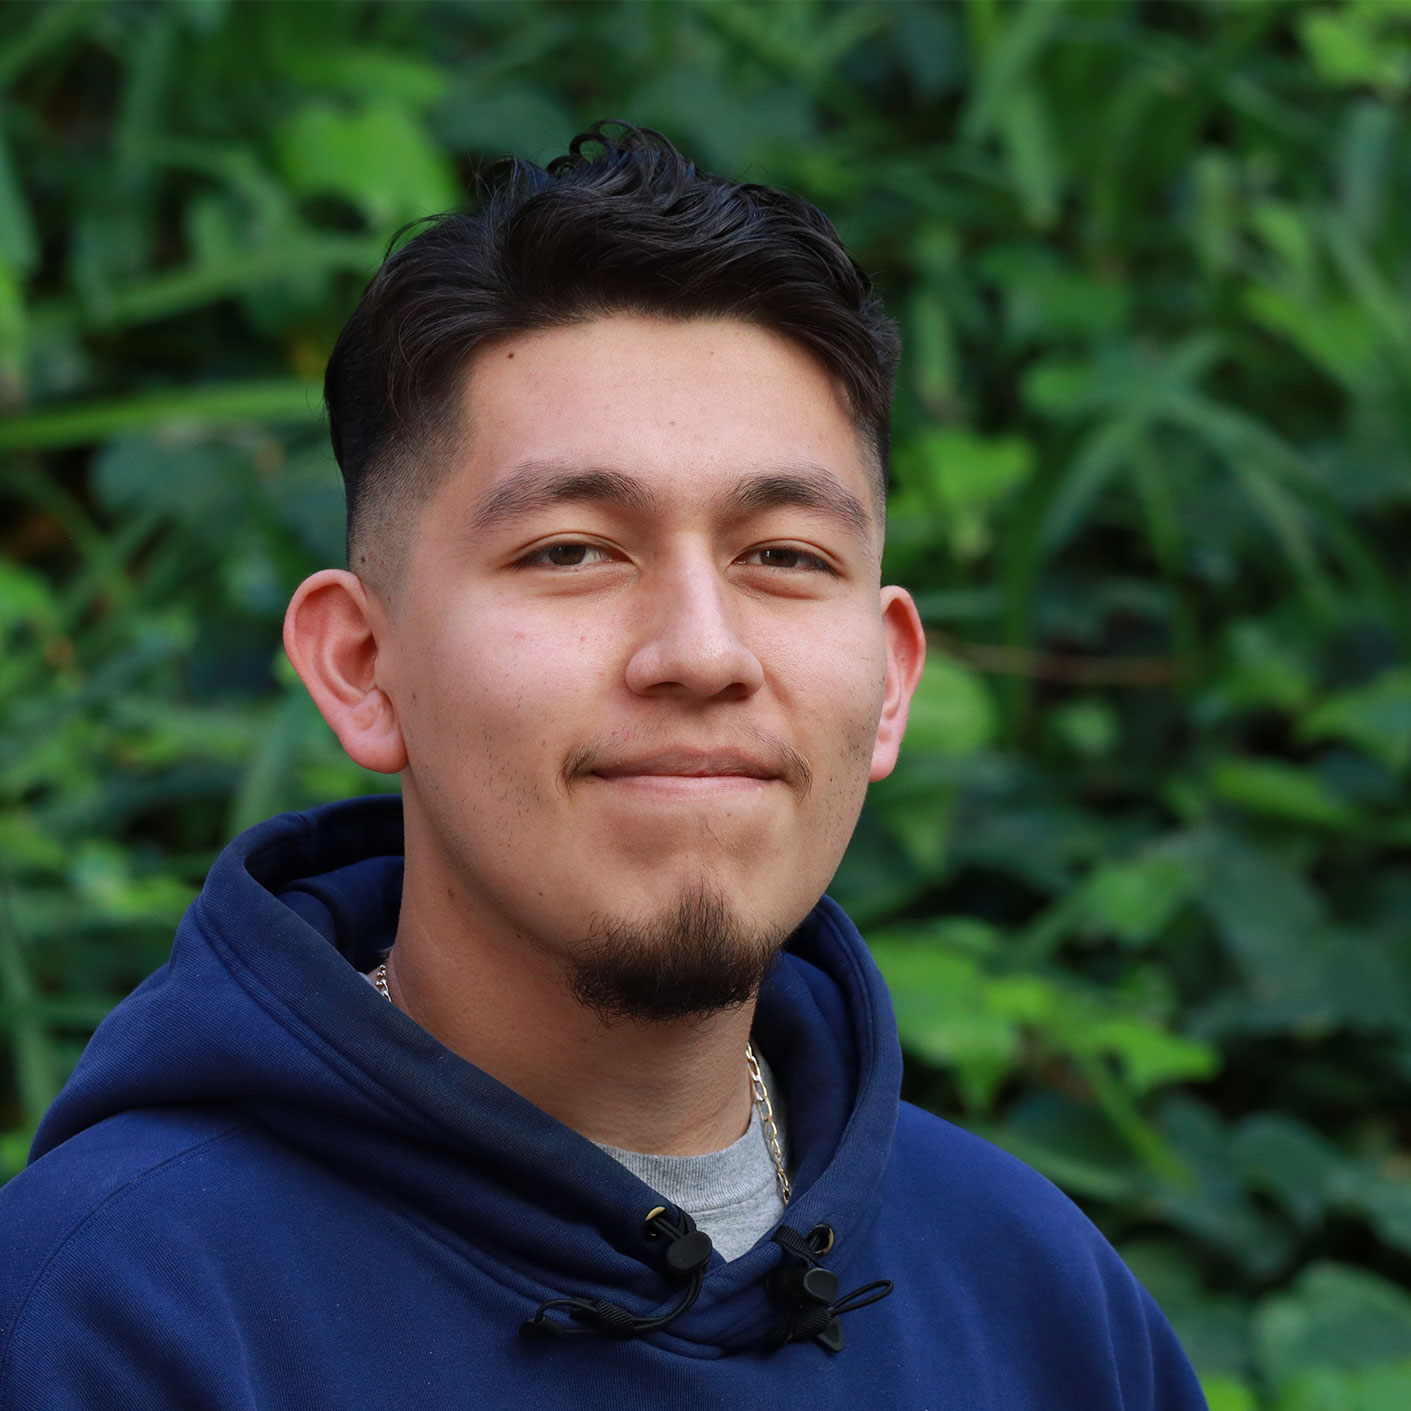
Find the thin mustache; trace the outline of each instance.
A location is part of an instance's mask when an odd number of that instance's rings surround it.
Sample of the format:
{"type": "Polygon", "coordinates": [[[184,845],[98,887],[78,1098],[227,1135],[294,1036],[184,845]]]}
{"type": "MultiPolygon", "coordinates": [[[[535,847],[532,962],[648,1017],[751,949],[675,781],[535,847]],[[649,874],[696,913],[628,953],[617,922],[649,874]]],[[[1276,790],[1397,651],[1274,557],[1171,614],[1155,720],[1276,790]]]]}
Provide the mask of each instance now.
{"type": "MultiPolygon", "coordinates": [[[[741,743],[720,747],[689,747],[693,753],[742,753],[752,762],[756,762],[771,776],[777,777],[806,797],[812,787],[813,772],[805,756],[783,739],[760,731],[750,731],[744,736],[749,745],[742,750],[741,743]]],[[[663,742],[659,745],[640,743],[627,750],[616,739],[585,743],[572,751],[565,763],[562,773],[565,784],[570,788],[575,780],[606,770],[618,770],[634,761],[646,760],[682,749],[679,743],[663,742]]]]}

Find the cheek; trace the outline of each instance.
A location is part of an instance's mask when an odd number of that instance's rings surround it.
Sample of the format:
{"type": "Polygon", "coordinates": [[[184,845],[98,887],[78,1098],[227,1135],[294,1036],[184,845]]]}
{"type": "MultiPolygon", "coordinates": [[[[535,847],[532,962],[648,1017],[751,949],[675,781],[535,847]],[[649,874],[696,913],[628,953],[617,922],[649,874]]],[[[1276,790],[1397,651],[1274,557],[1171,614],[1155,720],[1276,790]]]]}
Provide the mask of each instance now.
{"type": "Polygon", "coordinates": [[[859,614],[857,620],[844,620],[837,631],[812,640],[795,640],[785,649],[791,661],[791,673],[808,705],[809,729],[824,757],[810,762],[838,773],[835,784],[847,783],[861,769],[864,787],[885,694],[886,674],[885,638],[874,619],[859,614]]]}
{"type": "Polygon", "coordinates": [[[411,764],[434,759],[440,770],[474,776],[460,782],[469,792],[510,788],[538,793],[551,786],[569,751],[580,742],[588,693],[602,677],[606,655],[604,644],[578,628],[554,634],[552,641],[529,625],[503,620],[482,607],[456,614],[459,626],[426,634],[408,676],[417,683],[408,699],[407,745],[411,764]]]}

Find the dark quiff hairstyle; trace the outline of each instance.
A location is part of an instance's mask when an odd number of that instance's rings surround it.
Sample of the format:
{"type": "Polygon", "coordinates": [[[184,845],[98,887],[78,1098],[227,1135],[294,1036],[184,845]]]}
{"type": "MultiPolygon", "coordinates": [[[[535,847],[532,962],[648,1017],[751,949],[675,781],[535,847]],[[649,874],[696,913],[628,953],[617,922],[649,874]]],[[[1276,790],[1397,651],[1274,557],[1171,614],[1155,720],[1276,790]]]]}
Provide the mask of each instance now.
{"type": "Polygon", "coordinates": [[[595,123],[545,168],[511,157],[489,169],[477,209],[434,218],[385,260],[335,344],[324,382],[333,446],[346,486],[350,566],[376,579],[380,564],[398,561],[416,509],[440,482],[459,433],[465,370],[476,350],[491,339],[624,313],[674,318],[733,317],[787,335],[808,350],[842,387],[853,420],[874,454],[879,511],[885,497],[892,387],[901,344],[870,280],[845,249],[831,222],[810,203],[786,191],[706,174],[656,131],[617,121],[595,123]]]}

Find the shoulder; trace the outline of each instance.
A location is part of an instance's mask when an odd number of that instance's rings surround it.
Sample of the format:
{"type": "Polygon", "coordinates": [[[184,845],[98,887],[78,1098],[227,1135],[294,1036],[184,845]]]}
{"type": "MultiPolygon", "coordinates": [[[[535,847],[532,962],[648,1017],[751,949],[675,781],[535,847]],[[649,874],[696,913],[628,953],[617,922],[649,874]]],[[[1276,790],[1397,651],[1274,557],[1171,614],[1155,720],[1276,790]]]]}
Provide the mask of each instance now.
{"type": "Polygon", "coordinates": [[[1069,1197],[1043,1175],[986,1139],[904,1102],[900,1106],[889,1184],[939,1240],[953,1252],[1024,1269],[1026,1279],[1063,1287],[1113,1285],[1136,1289],[1136,1282],[1100,1231],[1069,1197]]]}
{"type": "Polygon", "coordinates": [[[40,1157],[0,1189],[0,1214],[6,1274],[12,1273],[18,1252],[40,1255],[70,1237],[113,1202],[129,1197],[143,1184],[180,1182],[183,1166],[209,1158],[212,1149],[228,1144],[251,1127],[247,1119],[231,1113],[188,1109],[157,1108],[124,1113],[90,1127],[40,1157]]]}
{"type": "Polygon", "coordinates": [[[960,1304],[990,1329],[1010,1329],[1009,1346],[1022,1346],[1025,1365],[1043,1368],[1054,1386],[1066,1385],[1093,1406],[1121,1405],[1163,1411],[1193,1411],[1206,1405],[1193,1372],[1161,1312],[1100,1231],[1052,1182],[991,1142],[906,1103],[901,1104],[887,1193],[905,1207],[908,1246],[927,1250],[930,1301],[943,1303],[950,1285],[965,1290],[960,1304]]]}
{"type": "Polygon", "coordinates": [[[901,1179],[920,1180],[943,1187],[951,1197],[970,1205],[1008,1209],[1018,1206],[1050,1218],[1086,1220],[1072,1203],[1051,1181],[996,1144],[956,1124],[904,1101],[900,1103],[893,1162],[901,1179]]]}
{"type": "MultiPolygon", "coordinates": [[[[1190,1411],[1206,1405],[1193,1373],[1164,1316],[1101,1232],[1073,1202],[1049,1180],[991,1142],[904,1102],[900,1107],[888,1192],[906,1203],[908,1240],[930,1249],[942,1278],[958,1277],[992,1322],[1010,1319],[1023,1330],[1028,1357],[1051,1357],[1055,1377],[1086,1379],[1093,1388],[1114,1376],[1123,1393],[1112,1404],[1190,1411]]],[[[1091,1405],[1109,1404],[1094,1392],[1091,1405]]]]}
{"type": "Polygon", "coordinates": [[[154,1109],[125,1113],[95,1125],[51,1150],[0,1189],[0,1406],[6,1406],[7,1383],[20,1343],[57,1334],[52,1319],[93,1314],[108,1291],[116,1298],[133,1283],[139,1265],[153,1254],[153,1235],[189,1224],[182,1206],[219,1208],[228,1187],[235,1187],[248,1163],[235,1153],[263,1140],[252,1123],[227,1111],[154,1109]]]}

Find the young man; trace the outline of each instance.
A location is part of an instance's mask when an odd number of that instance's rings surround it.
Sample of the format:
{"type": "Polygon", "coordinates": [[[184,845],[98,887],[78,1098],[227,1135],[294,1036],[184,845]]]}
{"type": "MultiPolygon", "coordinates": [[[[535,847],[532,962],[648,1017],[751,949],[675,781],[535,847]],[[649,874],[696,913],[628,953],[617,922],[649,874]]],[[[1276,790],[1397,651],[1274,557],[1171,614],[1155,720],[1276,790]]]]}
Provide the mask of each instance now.
{"type": "Polygon", "coordinates": [[[1094,1228],[1048,1183],[982,1141],[897,1101],[901,1062],[888,999],[860,936],[824,892],[855,826],[867,783],[893,768],[925,647],[912,599],[879,581],[894,330],[825,218],[795,197],[700,174],[659,135],[620,126],[587,135],[550,168],[507,167],[480,212],[434,223],[387,260],[338,343],[326,380],[333,439],[348,491],[350,569],[315,573],[290,603],[285,644],[301,678],[352,758],[402,778],[402,794],[283,816],[244,834],[221,857],[178,933],[172,959],[106,1021],[39,1133],[33,1164],[0,1197],[0,1408],[204,1408],[799,1406],[1184,1411],[1204,1403],[1164,1319],[1094,1228]]]}

